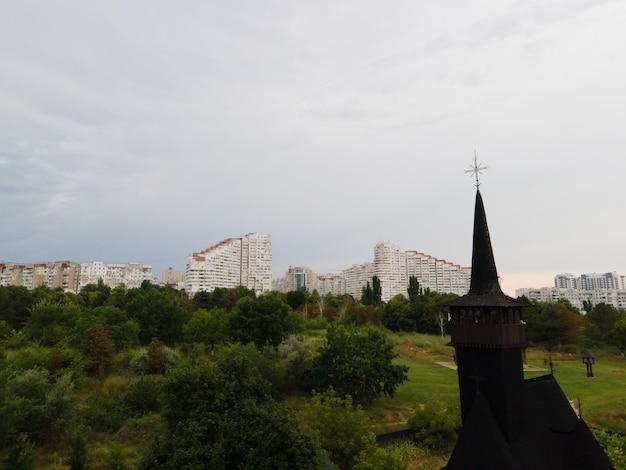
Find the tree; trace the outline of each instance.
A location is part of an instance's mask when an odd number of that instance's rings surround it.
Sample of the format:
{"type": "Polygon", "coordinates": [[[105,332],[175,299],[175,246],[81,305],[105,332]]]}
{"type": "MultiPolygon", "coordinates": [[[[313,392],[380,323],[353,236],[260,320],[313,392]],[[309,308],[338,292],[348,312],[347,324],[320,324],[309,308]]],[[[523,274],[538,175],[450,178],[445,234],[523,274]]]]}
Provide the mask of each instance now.
{"type": "Polygon", "coordinates": [[[230,327],[233,340],[244,344],[252,342],[260,349],[266,344],[276,347],[290,334],[295,332],[303,326],[303,319],[292,311],[290,307],[284,302],[278,292],[271,292],[256,298],[244,297],[239,302],[236,310],[230,319],[230,327]]]}
{"type": "Polygon", "coordinates": [[[31,310],[31,314],[24,326],[25,333],[31,338],[44,346],[52,346],[61,340],[68,332],[69,326],[73,311],[72,307],[65,306],[60,303],[43,299],[33,306],[31,310]]]}
{"type": "Polygon", "coordinates": [[[134,347],[138,344],[139,326],[136,320],[129,319],[126,312],[117,307],[109,306],[102,306],[91,309],[84,309],[78,314],[74,328],[72,330],[75,341],[80,341],[84,336],[87,330],[99,324],[103,326],[107,331],[116,351],[127,349],[134,347]]]}
{"type": "Polygon", "coordinates": [[[599,343],[614,344],[613,330],[616,323],[620,318],[620,313],[614,306],[604,303],[598,303],[585,317],[584,335],[589,343],[599,343]]]}
{"type": "Polygon", "coordinates": [[[111,294],[111,289],[101,278],[97,280],[97,284],[88,284],[81,288],[79,295],[82,299],[85,306],[93,308],[105,305],[111,294]]]}
{"type": "Polygon", "coordinates": [[[560,302],[552,303],[532,301],[532,306],[525,311],[524,315],[527,326],[527,336],[529,340],[535,343],[544,345],[548,351],[553,351],[559,346],[578,343],[578,335],[583,321],[581,316],[576,314],[567,308],[567,306],[560,302]]]}
{"type": "Polygon", "coordinates": [[[296,310],[306,303],[306,288],[299,289],[301,290],[287,292],[285,295],[285,300],[288,305],[295,311],[296,310]]]}
{"type": "Polygon", "coordinates": [[[26,288],[21,286],[0,286],[0,320],[4,320],[14,329],[20,329],[29,318],[31,309],[36,301],[34,294],[26,288]]]}
{"type": "Polygon", "coordinates": [[[461,427],[461,421],[458,410],[450,410],[448,405],[443,402],[436,400],[432,400],[420,405],[409,419],[408,423],[417,440],[427,447],[442,452],[449,451],[451,446],[456,442],[459,431],[461,427]]]}
{"type": "Polygon", "coordinates": [[[616,346],[618,347],[622,354],[626,353],[626,318],[622,318],[614,324],[613,335],[613,339],[616,346]]]}
{"type": "Polygon", "coordinates": [[[396,388],[407,379],[408,366],[392,364],[393,359],[397,356],[383,331],[379,328],[372,325],[358,326],[354,324],[331,324],[327,331],[326,343],[319,350],[319,354],[312,360],[312,373],[313,381],[322,390],[332,387],[336,390],[340,397],[351,396],[356,404],[369,404],[376,398],[384,394],[392,397],[395,393],[396,388]]]}
{"type": "Polygon", "coordinates": [[[216,343],[227,343],[230,339],[229,320],[229,316],[225,309],[215,307],[209,311],[201,308],[197,310],[193,313],[191,318],[183,327],[183,335],[186,342],[191,343],[198,343],[209,344],[213,352],[216,343]]]}
{"type": "Polygon", "coordinates": [[[380,303],[382,299],[382,289],[380,280],[378,276],[374,275],[372,278],[372,282],[371,287],[369,281],[367,282],[365,287],[362,288],[362,293],[361,302],[365,305],[376,305],[380,303]]]}
{"type": "Polygon", "coordinates": [[[417,296],[422,294],[422,290],[420,287],[420,285],[416,276],[410,276],[409,278],[409,282],[407,290],[408,298],[412,300],[412,299],[417,298],[417,296]]]}
{"type": "Polygon", "coordinates": [[[338,396],[332,387],[322,393],[314,393],[310,401],[300,410],[300,417],[306,425],[315,431],[318,436],[321,447],[325,450],[333,464],[340,470],[348,470],[353,468],[357,461],[358,456],[367,449],[376,445],[375,435],[370,431],[370,420],[360,406],[353,407],[352,398],[348,396],[344,398],[338,396]]]}
{"type": "Polygon", "coordinates": [[[213,468],[218,469],[243,468],[268,469],[319,469],[316,443],[314,437],[300,425],[292,411],[271,398],[268,384],[243,355],[214,363],[210,362],[182,365],[166,376],[163,385],[163,416],[167,427],[165,435],[155,441],[140,463],[139,469],[213,468]]]}
{"type": "Polygon", "coordinates": [[[398,294],[390,299],[384,309],[381,320],[382,324],[387,328],[393,331],[416,331],[416,325],[412,307],[412,306],[408,299],[403,294],[398,294]]]}
{"type": "Polygon", "coordinates": [[[144,344],[148,343],[153,337],[157,337],[169,344],[182,340],[182,328],[189,318],[189,314],[182,299],[174,295],[172,291],[165,288],[161,288],[145,282],[140,289],[135,289],[132,300],[127,304],[127,311],[129,316],[140,324],[139,339],[144,344]]]}
{"type": "Polygon", "coordinates": [[[101,377],[110,369],[114,350],[112,343],[107,332],[102,325],[97,325],[87,330],[83,343],[83,353],[88,362],[87,369],[91,374],[97,374],[101,377]]]}

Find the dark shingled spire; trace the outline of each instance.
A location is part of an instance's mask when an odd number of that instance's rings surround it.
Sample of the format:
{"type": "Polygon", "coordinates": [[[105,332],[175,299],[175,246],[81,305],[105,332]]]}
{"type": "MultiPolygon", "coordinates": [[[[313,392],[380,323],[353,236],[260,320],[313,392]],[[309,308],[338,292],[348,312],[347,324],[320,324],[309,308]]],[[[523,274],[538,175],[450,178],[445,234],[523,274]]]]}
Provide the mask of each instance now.
{"type": "Polygon", "coordinates": [[[469,295],[504,295],[501,290],[498,279],[497,270],[493,254],[484,207],[482,197],[479,190],[477,188],[476,195],[474,221],[473,246],[471,281],[469,295]]]}
{"type": "Polygon", "coordinates": [[[505,295],[500,288],[492,247],[482,197],[477,187],[475,207],[474,222],[472,268],[470,290],[468,294],[445,304],[445,305],[460,307],[473,307],[477,306],[490,307],[513,307],[528,306],[526,302],[505,295]]]}

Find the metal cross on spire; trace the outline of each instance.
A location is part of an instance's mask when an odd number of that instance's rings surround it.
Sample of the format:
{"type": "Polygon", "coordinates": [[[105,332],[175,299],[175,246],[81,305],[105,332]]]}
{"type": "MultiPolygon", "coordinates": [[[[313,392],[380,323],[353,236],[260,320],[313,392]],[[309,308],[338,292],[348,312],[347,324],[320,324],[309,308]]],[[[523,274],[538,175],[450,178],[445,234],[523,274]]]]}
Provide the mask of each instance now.
{"type": "Polygon", "coordinates": [[[477,163],[477,160],[476,153],[475,151],[474,158],[474,162],[473,166],[471,166],[469,170],[465,170],[465,173],[473,174],[475,177],[475,187],[478,189],[480,185],[479,179],[478,177],[480,173],[481,175],[483,171],[488,169],[488,166],[482,166],[482,163],[477,163]]]}

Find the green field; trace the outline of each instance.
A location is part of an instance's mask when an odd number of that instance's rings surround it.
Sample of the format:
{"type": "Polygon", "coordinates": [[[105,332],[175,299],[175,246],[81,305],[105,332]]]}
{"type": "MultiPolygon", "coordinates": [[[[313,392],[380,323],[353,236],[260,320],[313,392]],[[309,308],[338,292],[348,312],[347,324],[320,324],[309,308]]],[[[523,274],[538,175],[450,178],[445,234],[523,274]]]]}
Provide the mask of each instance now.
{"type": "MultiPolygon", "coordinates": [[[[459,407],[458,381],[456,371],[438,364],[452,361],[453,349],[445,344],[449,341],[449,337],[440,338],[415,334],[391,335],[399,355],[397,362],[409,366],[409,380],[400,386],[394,398],[378,399],[368,411],[375,420],[377,434],[405,428],[406,420],[416,405],[434,399],[444,401],[452,407],[459,407]]],[[[626,434],[626,359],[619,356],[593,351],[598,357],[594,366],[594,378],[587,378],[585,366],[577,355],[556,354],[552,357],[554,375],[566,396],[574,401],[577,406],[580,400],[582,415],[589,426],[618,432],[626,434]]],[[[528,364],[544,371],[526,371],[525,376],[529,378],[550,373],[546,352],[539,349],[529,349],[527,353],[528,364]]]]}

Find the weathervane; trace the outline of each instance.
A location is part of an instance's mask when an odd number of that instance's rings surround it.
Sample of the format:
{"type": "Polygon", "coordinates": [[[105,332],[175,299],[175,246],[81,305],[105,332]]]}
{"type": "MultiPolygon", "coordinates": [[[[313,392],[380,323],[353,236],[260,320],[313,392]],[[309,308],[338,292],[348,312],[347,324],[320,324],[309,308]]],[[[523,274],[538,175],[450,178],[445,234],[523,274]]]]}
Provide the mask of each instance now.
{"type": "Polygon", "coordinates": [[[480,185],[479,178],[478,179],[479,174],[482,174],[482,171],[486,170],[489,168],[486,166],[482,166],[482,162],[481,164],[477,163],[477,160],[476,153],[475,151],[474,158],[474,162],[473,166],[470,167],[470,169],[465,171],[465,173],[473,174],[475,177],[475,187],[478,189],[480,185]]]}

